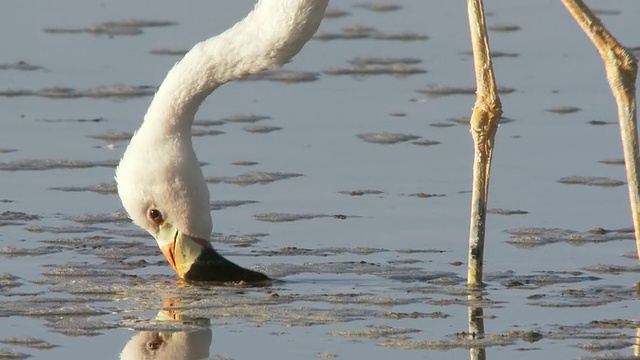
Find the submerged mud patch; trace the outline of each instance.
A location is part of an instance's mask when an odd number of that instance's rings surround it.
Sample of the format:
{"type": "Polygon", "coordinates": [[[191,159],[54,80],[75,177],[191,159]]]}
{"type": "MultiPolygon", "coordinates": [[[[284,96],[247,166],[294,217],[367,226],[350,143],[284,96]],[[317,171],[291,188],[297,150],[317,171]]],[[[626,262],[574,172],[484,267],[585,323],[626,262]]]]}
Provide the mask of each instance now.
{"type": "Polygon", "coordinates": [[[25,337],[23,338],[18,338],[0,339],[0,343],[25,347],[31,348],[35,349],[46,350],[58,347],[58,345],[51,344],[41,339],[33,337],[25,337]]]}
{"type": "Polygon", "coordinates": [[[640,266],[636,265],[637,266],[630,266],[599,264],[594,265],[590,266],[584,268],[585,270],[597,273],[606,274],[611,274],[632,273],[640,273],[640,266]]]}
{"type": "MultiPolygon", "coordinates": [[[[501,58],[505,57],[510,58],[518,57],[521,55],[518,53],[493,50],[490,52],[492,58],[501,58]]],[[[470,56],[473,56],[473,53],[470,51],[464,51],[460,53],[466,55],[470,56]]]]}
{"type": "Polygon", "coordinates": [[[214,234],[211,241],[215,243],[229,244],[236,247],[247,247],[260,242],[262,237],[268,236],[268,234],[262,233],[254,233],[252,234],[234,235],[214,234]]]}
{"type": "Polygon", "coordinates": [[[512,32],[520,30],[520,26],[513,24],[493,24],[495,25],[491,25],[487,26],[488,29],[492,31],[501,32],[512,32]]]}
{"type": "MultiPolygon", "coordinates": [[[[549,330],[545,332],[545,338],[556,341],[573,340],[589,340],[589,343],[580,342],[572,346],[594,353],[615,350],[623,348],[629,348],[630,345],[637,344],[636,330],[640,327],[640,323],[636,320],[614,319],[603,319],[601,320],[594,320],[588,323],[582,323],[573,325],[561,324],[555,324],[551,326],[549,330]]],[[[612,353],[603,353],[594,358],[590,357],[580,357],[580,359],[630,359],[634,358],[627,355],[612,353]]]]}
{"type": "Polygon", "coordinates": [[[23,222],[28,221],[39,220],[41,217],[37,215],[28,214],[23,212],[9,211],[5,211],[1,213],[0,214],[0,221],[19,221],[23,222]]]}
{"type": "Polygon", "coordinates": [[[377,195],[384,194],[384,192],[382,191],[370,189],[361,189],[363,190],[340,191],[337,193],[353,196],[373,195],[377,195]]]}
{"type": "Polygon", "coordinates": [[[105,230],[104,228],[95,227],[87,226],[82,227],[74,226],[30,226],[26,228],[26,230],[33,233],[43,233],[66,234],[73,234],[84,233],[99,232],[105,230]]]}
{"type": "Polygon", "coordinates": [[[626,182],[618,180],[608,178],[604,177],[582,176],[568,176],[557,180],[559,183],[575,185],[600,186],[598,187],[616,187],[621,186],[626,184],[626,182]]]}
{"type": "Polygon", "coordinates": [[[250,172],[233,177],[206,177],[205,180],[209,183],[214,183],[212,184],[220,183],[233,184],[245,186],[260,184],[267,184],[275,181],[304,176],[301,174],[295,173],[273,172],[256,172],[250,172]]]}
{"type": "Polygon", "coordinates": [[[303,248],[292,246],[287,246],[277,250],[257,250],[252,252],[253,255],[262,256],[313,256],[324,257],[345,254],[368,255],[381,252],[388,252],[389,250],[377,248],[360,247],[356,248],[333,247],[327,248],[316,248],[318,249],[303,248]]]}
{"type": "Polygon", "coordinates": [[[624,341],[618,340],[620,341],[609,341],[582,343],[575,346],[579,348],[591,352],[598,352],[615,350],[619,350],[633,346],[635,343],[628,341],[624,341]]]}
{"type": "Polygon", "coordinates": [[[49,189],[54,190],[68,192],[94,192],[100,194],[117,194],[117,186],[116,182],[110,182],[108,183],[100,183],[95,185],[85,186],[69,186],[53,187],[49,189]]]}
{"type": "Polygon", "coordinates": [[[587,121],[588,124],[597,126],[610,125],[615,125],[618,123],[614,121],[596,120],[589,120],[591,121],[587,121]]]}
{"type": "Polygon", "coordinates": [[[282,130],[282,128],[280,127],[275,126],[259,125],[251,125],[243,127],[243,130],[250,133],[265,134],[275,131],[282,130]]]}
{"type": "Polygon", "coordinates": [[[633,232],[628,229],[607,230],[602,228],[596,228],[585,232],[581,232],[574,230],[554,228],[517,228],[506,231],[510,234],[510,239],[506,242],[519,248],[533,248],[560,242],[564,242],[573,245],[581,245],[591,243],[600,243],[612,241],[633,239],[633,232]]]}
{"type": "Polygon", "coordinates": [[[371,65],[395,65],[402,64],[407,65],[418,64],[422,62],[422,59],[410,57],[358,57],[348,61],[351,64],[358,67],[363,67],[371,65]]]}
{"type": "MultiPolygon", "coordinates": [[[[441,85],[431,85],[416,90],[416,92],[433,97],[439,97],[455,95],[475,95],[476,91],[476,87],[453,87],[441,85]]],[[[507,94],[511,93],[515,91],[515,89],[508,87],[502,86],[498,86],[498,93],[503,94],[507,94]]]]}
{"type": "Polygon", "coordinates": [[[334,217],[334,215],[322,214],[300,214],[278,213],[261,213],[259,214],[255,214],[254,217],[256,220],[268,222],[292,222],[302,220],[308,220],[318,218],[327,218],[334,217]]]}
{"type": "Polygon", "coordinates": [[[0,97],[9,97],[32,96],[53,99],[90,98],[101,98],[125,100],[134,98],[152,96],[157,90],[155,87],[147,86],[113,85],[83,89],[77,89],[66,87],[56,87],[44,88],[39,90],[19,89],[12,89],[0,90],[0,97]]]}
{"type": "Polygon", "coordinates": [[[132,19],[130,20],[123,20],[103,22],[92,26],[81,28],[49,27],[44,29],[44,32],[52,34],[77,34],[86,33],[94,35],[105,35],[110,37],[128,35],[138,35],[143,33],[143,28],[154,27],[164,27],[176,25],[176,23],[171,21],[155,20],[142,20],[132,19]]]}
{"type": "Polygon", "coordinates": [[[358,25],[343,28],[340,32],[319,32],[314,35],[312,39],[324,41],[341,40],[367,39],[393,41],[424,41],[429,39],[429,36],[424,35],[412,32],[390,33],[386,33],[373,27],[358,25]]]}
{"type": "Polygon", "coordinates": [[[443,285],[456,285],[464,282],[464,279],[454,273],[448,272],[425,272],[420,267],[406,266],[399,266],[395,264],[374,263],[365,261],[337,261],[335,262],[306,262],[302,264],[284,264],[286,263],[263,265],[260,270],[267,273],[273,277],[280,278],[306,273],[323,274],[341,274],[372,275],[405,283],[412,283],[421,282],[426,284],[443,285]]]}
{"type": "Polygon", "coordinates": [[[335,19],[351,15],[351,13],[343,10],[332,8],[331,7],[326,10],[324,18],[327,19],[335,19]]]}
{"type": "Polygon", "coordinates": [[[268,81],[288,83],[301,83],[312,82],[318,80],[318,73],[312,72],[299,71],[285,70],[280,69],[278,70],[271,70],[265,71],[250,75],[236,81],[268,81]]]}
{"type": "Polygon", "coordinates": [[[354,6],[354,7],[361,8],[371,11],[376,12],[390,12],[399,10],[403,8],[402,6],[393,4],[375,3],[365,3],[363,4],[359,4],[354,6]]]}
{"type": "Polygon", "coordinates": [[[358,134],[357,137],[362,140],[366,142],[377,144],[394,144],[407,141],[419,139],[421,137],[414,135],[410,134],[392,133],[385,132],[381,133],[370,133],[358,134]]]}
{"type": "Polygon", "coordinates": [[[65,169],[83,169],[97,167],[105,167],[114,168],[118,165],[118,160],[88,161],[51,159],[28,159],[24,160],[18,160],[6,163],[0,163],[0,171],[33,171],[42,170],[65,169]]]}
{"type": "Polygon", "coordinates": [[[92,279],[101,278],[111,278],[118,277],[122,275],[122,273],[118,271],[103,268],[99,269],[94,268],[95,265],[90,265],[84,264],[84,266],[80,266],[76,265],[69,267],[66,266],[54,268],[54,269],[44,272],[43,275],[49,277],[71,277],[75,278],[80,277],[87,277],[92,279]]]}
{"type": "Polygon", "coordinates": [[[5,273],[0,273],[0,292],[5,291],[9,289],[21,286],[22,284],[19,280],[20,278],[11,274],[5,273]]]}
{"type": "Polygon", "coordinates": [[[29,63],[25,61],[19,61],[15,63],[6,63],[0,64],[0,70],[8,70],[29,71],[41,70],[45,69],[41,66],[34,65],[29,63]]]}
{"type": "Polygon", "coordinates": [[[66,217],[63,219],[89,225],[95,224],[106,223],[126,223],[130,222],[130,219],[125,211],[120,212],[98,214],[86,214],[66,217]]]}
{"type": "Polygon", "coordinates": [[[442,143],[438,141],[436,141],[425,139],[419,139],[421,140],[412,141],[412,144],[420,146],[426,146],[424,147],[438,145],[442,143]]]}
{"type": "Polygon", "coordinates": [[[225,124],[225,120],[194,120],[193,125],[196,126],[207,127],[216,126],[220,126],[225,124]]]}
{"type": "Polygon", "coordinates": [[[0,359],[15,360],[27,359],[27,358],[31,357],[31,355],[9,349],[0,349],[0,359]]]}
{"type": "Polygon", "coordinates": [[[425,193],[422,192],[420,193],[415,193],[406,195],[408,196],[422,198],[444,197],[447,195],[443,194],[425,193]]]}
{"type": "Polygon", "coordinates": [[[581,108],[575,107],[574,106],[562,105],[563,106],[558,106],[546,109],[546,111],[558,114],[562,114],[561,115],[574,113],[582,110],[581,108]]]}
{"type": "Polygon", "coordinates": [[[119,131],[115,131],[111,130],[103,133],[88,135],[89,138],[92,138],[100,140],[111,141],[126,141],[130,140],[133,135],[133,134],[129,132],[119,131]]]}
{"type": "MultiPolygon", "coordinates": [[[[90,236],[89,237],[61,238],[44,240],[45,243],[66,249],[75,251],[80,254],[87,255],[93,255],[99,258],[111,261],[111,263],[106,263],[101,266],[108,269],[126,269],[142,267],[150,264],[143,260],[138,261],[134,263],[126,263],[125,260],[131,257],[150,257],[160,255],[160,251],[154,242],[150,241],[146,243],[138,241],[120,241],[114,240],[109,237],[102,237],[90,236]]],[[[90,268],[96,265],[89,265],[85,264],[61,265],[66,268],[72,268],[80,266],[90,268]]],[[[145,232],[146,237],[150,236],[145,232]]]]}
{"type": "Polygon", "coordinates": [[[540,271],[533,275],[518,275],[511,272],[488,274],[486,278],[491,281],[495,281],[499,282],[505,287],[513,289],[532,289],[550,285],[578,283],[583,282],[589,282],[601,280],[601,278],[593,276],[585,276],[580,272],[562,273],[546,271],[540,271]]]}
{"type": "Polygon", "coordinates": [[[560,308],[587,307],[595,307],[605,305],[610,303],[628,300],[637,300],[635,292],[632,288],[617,286],[612,287],[605,285],[578,289],[568,288],[562,290],[528,297],[532,301],[528,304],[534,306],[560,308]]]}
{"type": "Polygon", "coordinates": [[[95,336],[102,335],[104,330],[113,329],[117,328],[117,325],[103,321],[77,318],[63,318],[51,320],[45,325],[53,330],[52,331],[63,334],[67,336],[95,336]]]}
{"type": "Polygon", "coordinates": [[[388,340],[381,343],[379,345],[386,348],[398,349],[425,350],[433,350],[444,351],[456,349],[481,349],[498,346],[507,346],[515,344],[518,338],[510,336],[507,334],[485,334],[481,337],[475,338],[469,335],[469,338],[463,337],[458,337],[450,339],[445,339],[418,341],[396,340],[388,340]]]}
{"type": "Polygon", "coordinates": [[[220,120],[224,122],[235,123],[254,123],[259,121],[272,119],[270,116],[255,114],[239,114],[225,117],[220,120]]]}
{"type": "Polygon", "coordinates": [[[250,200],[218,200],[216,201],[211,201],[210,204],[210,209],[213,210],[220,210],[231,207],[236,207],[249,204],[254,204],[259,203],[258,201],[250,200]]]}
{"type": "Polygon", "coordinates": [[[62,251],[61,247],[51,246],[45,246],[33,248],[18,248],[9,246],[7,247],[0,247],[0,256],[9,257],[37,256],[45,255],[55,253],[62,251]]]}
{"type": "Polygon", "coordinates": [[[492,208],[494,209],[489,209],[488,208],[487,213],[492,214],[508,216],[511,215],[523,215],[528,214],[528,211],[520,210],[513,210],[498,208],[492,208]]]}
{"type": "Polygon", "coordinates": [[[18,301],[12,301],[0,302],[0,315],[5,316],[23,316],[33,318],[56,318],[68,316],[79,317],[89,317],[109,314],[106,310],[102,310],[84,303],[69,302],[64,299],[50,299],[50,301],[41,301],[33,302],[29,301],[29,297],[23,297],[18,301]]]}
{"type": "Polygon", "coordinates": [[[41,119],[36,119],[36,121],[38,121],[46,123],[96,123],[108,121],[104,118],[100,117],[95,117],[97,118],[63,118],[41,119]]]}
{"type": "Polygon", "coordinates": [[[350,293],[345,294],[341,293],[342,294],[335,294],[313,295],[298,297],[299,300],[311,302],[318,302],[334,304],[356,304],[382,306],[398,306],[405,305],[421,301],[422,299],[401,298],[397,298],[386,296],[379,296],[371,294],[361,293],[350,293]]]}
{"type": "Polygon", "coordinates": [[[406,76],[427,73],[427,71],[421,68],[402,64],[386,64],[382,65],[371,65],[342,68],[334,67],[323,70],[323,73],[330,75],[366,76],[379,75],[389,75],[405,77],[406,76]]]}
{"type": "Polygon", "coordinates": [[[186,49],[153,49],[149,51],[150,54],[157,55],[181,56],[183,56],[190,50],[186,49]]]}
{"type": "Polygon", "coordinates": [[[246,161],[236,161],[232,163],[232,165],[239,166],[254,166],[259,164],[258,162],[252,161],[248,161],[244,160],[246,161]]]}
{"type": "Polygon", "coordinates": [[[398,328],[384,325],[380,326],[369,325],[365,330],[335,331],[331,332],[330,335],[335,336],[355,338],[359,338],[378,339],[382,338],[397,339],[406,339],[408,334],[422,332],[418,329],[404,328],[398,328]]]}
{"type": "Polygon", "coordinates": [[[225,133],[223,131],[215,130],[192,129],[192,137],[212,136],[220,135],[225,133]]]}
{"type": "Polygon", "coordinates": [[[607,159],[601,160],[598,162],[604,164],[609,165],[620,165],[624,166],[625,162],[624,159],[620,158],[621,159],[607,159]]]}

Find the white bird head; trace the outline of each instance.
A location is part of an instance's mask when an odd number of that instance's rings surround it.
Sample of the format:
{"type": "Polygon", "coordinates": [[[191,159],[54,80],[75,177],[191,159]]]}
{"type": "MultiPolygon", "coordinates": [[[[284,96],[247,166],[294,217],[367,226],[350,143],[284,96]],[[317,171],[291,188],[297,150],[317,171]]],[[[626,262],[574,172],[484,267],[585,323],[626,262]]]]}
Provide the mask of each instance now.
{"type": "Polygon", "coordinates": [[[147,117],[143,126],[136,132],[122,158],[116,172],[118,192],[124,207],[134,223],[147,231],[152,235],[171,264],[182,278],[191,265],[202,249],[211,248],[209,241],[212,228],[209,204],[209,192],[191,143],[191,132],[168,131],[162,126],[153,126],[154,120],[147,117]],[[188,240],[192,246],[182,246],[176,251],[177,242],[188,240]],[[179,257],[189,257],[184,261],[180,261],[179,257]]]}
{"type": "Polygon", "coordinates": [[[208,188],[192,146],[190,129],[177,129],[166,125],[167,121],[158,123],[153,111],[146,116],[142,126],[133,137],[122,158],[116,172],[118,192],[124,207],[135,224],[148,231],[156,240],[167,260],[182,279],[220,282],[237,281],[268,283],[270,278],[261,273],[243,268],[227,260],[216,252],[209,241],[212,228],[210,212],[208,188]]]}
{"type": "Polygon", "coordinates": [[[190,133],[186,137],[182,133],[152,134],[153,130],[143,126],[136,132],[122,158],[116,172],[118,191],[124,207],[135,224],[148,231],[153,237],[159,232],[158,214],[166,222],[182,230],[184,234],[206,240],[210,237],[212,226],[209,204],[209,192],[197,159],[192,147],[190,133]]]}

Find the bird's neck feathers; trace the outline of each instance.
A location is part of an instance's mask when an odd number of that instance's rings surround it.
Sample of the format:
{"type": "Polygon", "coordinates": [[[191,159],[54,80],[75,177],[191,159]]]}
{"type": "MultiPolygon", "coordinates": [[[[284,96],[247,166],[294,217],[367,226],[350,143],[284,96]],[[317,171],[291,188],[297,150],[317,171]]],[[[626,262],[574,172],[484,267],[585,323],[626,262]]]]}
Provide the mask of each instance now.
{"type": "Polygon", "coordinates": [[[282,66],[295,55],[316,31],[324,15],[329,0],[259,0],[253,10],[243,19],[222,34],[196,44],[169,72],[154,97],[145,117],[145,122],[153,122],[155,127],[160,126],[171,132],[182,131],[189,133],[196,111],[206,97],[220,85],[262,71],[282,66]]]}

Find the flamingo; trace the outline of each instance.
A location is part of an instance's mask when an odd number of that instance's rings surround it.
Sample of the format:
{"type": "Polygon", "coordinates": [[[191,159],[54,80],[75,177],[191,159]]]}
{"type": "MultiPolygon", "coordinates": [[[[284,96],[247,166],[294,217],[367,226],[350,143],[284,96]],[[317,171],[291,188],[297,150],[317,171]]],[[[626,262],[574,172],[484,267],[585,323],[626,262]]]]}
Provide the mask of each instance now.
{"type": "Polygon", "coordinates": [[[116,170],[117,190],[123,205],[132,221],[152,235],[163,253],[180,278],[193,281],[238,282],[268,282],[269,278],[264,274],[241,267],[221,256],[210,243],[212,224],[209,206],[209,192],[192,145],[191,129],[194,117],[201,103],[219,86],[257,72],[282,66],[298,53],[319,27],[329,0],[258,0],[253,10],[243,19],[221,34],[196,44],[169,72],[155,94],[141,125],[132,138],[116,170]]]}

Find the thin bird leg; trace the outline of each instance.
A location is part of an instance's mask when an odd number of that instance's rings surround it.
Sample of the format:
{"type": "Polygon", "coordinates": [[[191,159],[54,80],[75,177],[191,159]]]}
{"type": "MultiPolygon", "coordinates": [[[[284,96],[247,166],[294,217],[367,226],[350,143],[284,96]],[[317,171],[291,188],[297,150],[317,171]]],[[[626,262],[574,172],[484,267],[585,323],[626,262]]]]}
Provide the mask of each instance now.
{"type": "Polygon", "coordinates": [[[478,287],[482,285],[485,226],[490,168],[495,136],[498,128],[502,113],[501,103],[498,95],[489,48],[488,36],[485,23],[484,9],[482,0],[468,0],[468,12],[477,87],[476,100],[470,120],[471,133],[474,144],[473,178],[469,246],[468,271],[467,286],[472,287],[478,287]]]}
{"type": "Polygon", "coordinates": [[[619,122],[627,177],[632,216],[635,232],[637,254],[640,261],[640,175],[638,171],[638,136],[635,82],[638,70],[638,60],[623,46],[616,40],[582,0],[561,0],[565,6],[598,50],[604,62],[607,78],[617,105],[619,122]]]}

